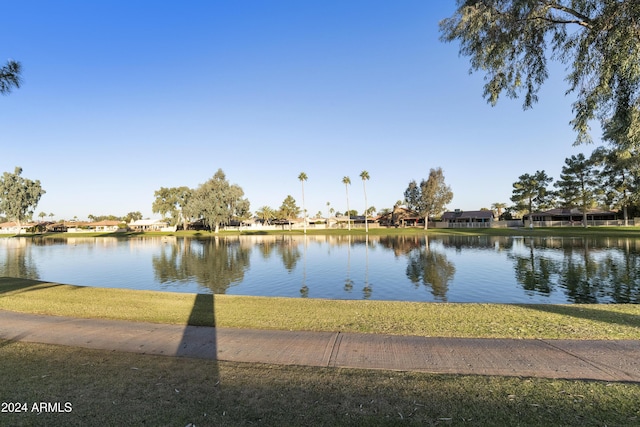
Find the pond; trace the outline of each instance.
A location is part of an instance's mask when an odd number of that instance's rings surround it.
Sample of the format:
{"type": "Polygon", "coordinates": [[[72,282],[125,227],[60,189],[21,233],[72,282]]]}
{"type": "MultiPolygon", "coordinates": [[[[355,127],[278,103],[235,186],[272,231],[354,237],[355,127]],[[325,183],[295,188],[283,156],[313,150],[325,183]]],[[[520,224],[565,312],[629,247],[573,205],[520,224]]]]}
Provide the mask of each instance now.
{"type": "Polygon", "coordinates": [[[0,238],[0,276],[21,277],[76,285],[176,292],[309,298],[450,302],[521,303],[640,303],[640,239],[552,238],[473,236],[388,236],[286,236],[266,235],[205,238],[147,237],[118,238],[114,237],[53,239],[0,238]]]}

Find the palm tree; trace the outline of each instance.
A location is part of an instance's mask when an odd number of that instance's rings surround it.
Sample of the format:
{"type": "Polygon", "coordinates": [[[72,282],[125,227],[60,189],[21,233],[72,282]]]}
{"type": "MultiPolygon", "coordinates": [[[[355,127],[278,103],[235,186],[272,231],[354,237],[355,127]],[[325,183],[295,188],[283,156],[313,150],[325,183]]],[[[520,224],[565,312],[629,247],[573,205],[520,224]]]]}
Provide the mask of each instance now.
{"type": "Polygon", "coordinates": [[[364,195],[365,199],[365,232],[368,233],[367,209],[367,201],[366,188],[365,181],[370,179],[369,173],[365,170],[363,170],[360,175],[361,178],[363,182],[364,195]]]}
{"type": "Polygon", "coordinates": [[[303,221],[304,233],[306,234],[307,230],[306,219],[306,210],[305,206],[304,189],[304,181],[306,181],[308,177],[307,177],[306,173],[302,172],[301,172],[298,177],[301,183],[302,187],[302,201],[303,217],[303,221]]]}
{"type": "Polygon", "coordinates": [[[348,228],[349,232],[351,230],[350,221],[350,215],[349,210],[350,212],[349,203],[349,198],[348,187],[351,183],[351,181],[349,177],[348,176],[344,176],[341,183],[345,184],[347,201],[347,210],[348,224],[348,228]]]}
{"type": "Polygon", "coordinates": [[[256,210],[256,214],[263,222],[263,224],[269,225],[271,220],[275,218],[275,212],[271,207],[267,206],[262,206],[257,212],[256,210]]]}
{"type": "Polygon", "coordinates": [[[507,207],[506,203],[498,202],[492,204],[492,209],[493,209],[497,212],[497,216],[499,220],[502,214],[502,210],[506,208],[507,207]]]}

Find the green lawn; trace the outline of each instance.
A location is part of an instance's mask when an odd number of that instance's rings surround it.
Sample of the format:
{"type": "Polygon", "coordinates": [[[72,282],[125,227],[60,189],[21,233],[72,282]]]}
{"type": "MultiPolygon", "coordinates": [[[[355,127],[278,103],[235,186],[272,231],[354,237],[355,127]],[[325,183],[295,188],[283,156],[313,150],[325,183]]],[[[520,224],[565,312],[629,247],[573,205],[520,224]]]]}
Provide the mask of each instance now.
{"type": "MultiPolygon", "coordinates": [[[[440,234],[453,235],[482,235],[505,236],[555,236],[560,237],[565,236],[616,237],[640,238],[640,227],[629,226],[627,227],[621,226],[577,227],[538,227],[531,229],[527,227],[517,228],[473,228],[441,229],[431,228],[427,230],[415,227],[405,228],[370,228],[368,234],[374,236],[387,235],[391,236],[398,235],[436,235],[440,234]]],[[[22,234],[21,237],[63,238],[76,237],[114,237],[125,238],[133,236],[162,236],[195,237],[202,238],[218,236],[239,235],[303,235],[303,229],[290,231],[286,230],[275,230],[259,231],[241,230],[222,231],[216,233],[204,231],[150,232],[140,233],[136,232],[116,233],[66,233],[22,234]]],[[[355,228],[350,231],[343,229],[315,229],[311,228],[307,230],[307,235],[366,235],[364,228],[355,228]]],[[[3,237],[15,237],[9,235],[3,237]]]]}
{"type": "Polygon", "coordinates": [[[203,325],[263,329],[333,331],[427,336],[456,337],[601,339],[640,339],[640,305],[621,304],[599,305],[542,305],[426,303],[277,298],[219,295],[202,295],[86,287],[11,278],[0,278],[0,309],[44,314],[165,323],[203,325]]]}
{"type": "Polygon", "coordinates": [[[0,425],[7,426],[244,426],[255,425],[278,426],[394,426],[401,425],[432,426],[628,426],[640,424],[640,384],[474,376],[436,375],[421,373],[229,363],[204,360],[132,354],[35,344],[0,341],[0,402],[27,403],[28,413],[0,413],[0,425]],[[39,414],[30,410],[36,402],[69,404],[71,412],[39,414]]]}

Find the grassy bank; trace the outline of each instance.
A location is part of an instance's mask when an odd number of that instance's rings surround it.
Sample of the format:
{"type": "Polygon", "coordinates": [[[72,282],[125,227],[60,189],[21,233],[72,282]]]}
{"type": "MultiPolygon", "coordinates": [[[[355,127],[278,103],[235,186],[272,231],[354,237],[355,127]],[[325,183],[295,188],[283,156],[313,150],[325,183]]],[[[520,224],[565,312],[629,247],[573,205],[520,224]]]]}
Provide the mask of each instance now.
{"type": "MultiPolygon", "coordinates": [[[[640,384],[613,383],[508,377],[437,375],[421,373],[248,364],[130,354],[0,340],[0,402],[26,403],[27,413],[0,412],[0,425],[229,425],[490,425],[571,426],[640,425],[640,384]],[[63,411],[38,414],[31,409],[40,402],[59,404],[63,411]]],[[[624,305],[529,306],[525,305],[403,303],[219,296],[92,288],[0,277],[0,309],[39,313],[168,323],[280,329],[329,330],[435,336],[614,339],[619,338],[640,339],[640,306],[624,305]]]]}
{"type": "Polygon", "coordinates": [[[202,295],[83,287],[11,278],[0,278],[0,309],[43,314],[165,323],[265,329],[331,331],[450,337],[605,339],[640,339],[640,305],[536,305],[496,304],[455,304],[277,298],[218,295],[202,295]]]}
{"type": "MultiPolygon", "coordinates": [[[[591,227],[577,227],[538,227],[531,229],[526,227],[518,228],[459,228],[453,229],[441,228],[437,229],[433,228],[426,230],[414,227],[408,228],[370,228],[368,235],[375,236],[426,235],[434,236],[439,235],[478,235],[501,236],[538,236],[545,237],[550,236],[561,237],[565,236],[570,237],[617,237],[640,238],[640,227],[607,226],[591,227]]],[[[205,238],[220,236],[255,235],[303,235],[303,230],[266,230],[252,231],[248,229],[238,230],[221,231],[217,233],[206,231],[146,232],[98,233],[62,233],[22,234],[18,237],[55,238],[64,239],[78,237],[109,237],[124,238],[146,236],[167,236],[205,238]]],[[[360,228],[355,228],[350,231],[343,229],[307,229],[307,235],[345,235],[362,236],[366,235],[365,230],[360,228]]],[[[10,235],[0,235],[2,237],[17,237],[10,235]]]]}

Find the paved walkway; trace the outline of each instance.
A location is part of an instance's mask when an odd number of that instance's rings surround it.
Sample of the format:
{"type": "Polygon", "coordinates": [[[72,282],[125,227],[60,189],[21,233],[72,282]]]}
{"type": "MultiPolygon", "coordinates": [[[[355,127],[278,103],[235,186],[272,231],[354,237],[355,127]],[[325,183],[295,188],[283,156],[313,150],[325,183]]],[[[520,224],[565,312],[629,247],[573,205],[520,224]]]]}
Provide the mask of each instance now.
{"type": "Polygon", "coordinates": [[[185,326],[106,320],[92,320],[18,313],[0,310],[0,338],[4,339],[158,355],[212,359],[228,361],[310,366],[397,370],[445,373],[578,379],[640,382],[640,341],[517,340],[513,339],[477,339],[437,338],[347,333],[277,331],[185,326]]]}

